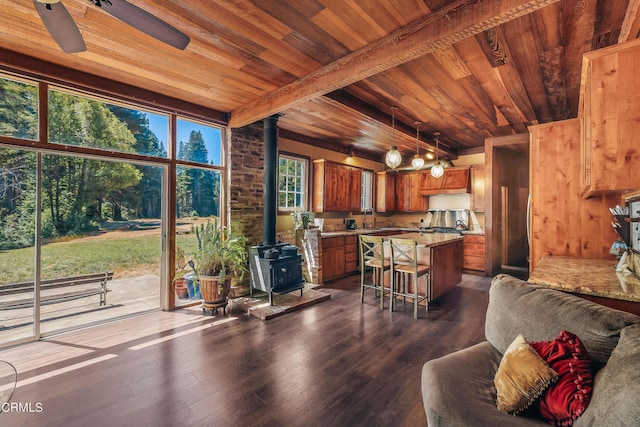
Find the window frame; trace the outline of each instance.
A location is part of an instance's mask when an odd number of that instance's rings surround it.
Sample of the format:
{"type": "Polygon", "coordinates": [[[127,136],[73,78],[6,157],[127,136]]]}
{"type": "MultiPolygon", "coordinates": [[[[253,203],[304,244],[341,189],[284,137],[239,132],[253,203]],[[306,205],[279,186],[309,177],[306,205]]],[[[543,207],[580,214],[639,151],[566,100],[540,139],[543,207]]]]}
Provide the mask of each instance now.
{"type": "Polygon", "coordinates": [[[278,187],[278,201],[277,212],[283,214],[290,213],[301,209],[306,211],[310,211],[310,177],[311,157],[305,156],[295,153],[283,151],[278,151],[278,179],[277,183],[278,187]],[[280,173],[279,169],[280,161],[282,157],[292,160],[302,162],[305,166],[303,177],[304,182],[303,187],[304,191],[301,198],[303,202],[304,206],[296,207],[281,207],[279,202],[280,196],[280,173]]]}
{"type": "Polygon", "coordinates": [[[374,185],[375,175],[373,171],[366,169],[362,169],[361,174],[361,199],[360,208],[361,212],[373,213],[374,209],[374,185]],[[367,194],[365,194],[365,181],[364,177],[366,173],[370,177],[367,194]],[[369,206],[365,206],[365,202],[368,198],[369,206]]]}

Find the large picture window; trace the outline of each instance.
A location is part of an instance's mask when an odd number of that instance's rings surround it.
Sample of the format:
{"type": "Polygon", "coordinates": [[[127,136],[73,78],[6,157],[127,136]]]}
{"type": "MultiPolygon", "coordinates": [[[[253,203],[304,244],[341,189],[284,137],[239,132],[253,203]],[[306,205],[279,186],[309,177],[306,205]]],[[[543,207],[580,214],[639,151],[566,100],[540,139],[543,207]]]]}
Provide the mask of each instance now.
{"type": "Polygon", "coordinates": [[[279,159],[279,177],[278,208],[281,210],[307,209],[307,187],[308,161],[307,159],[285,154],[280,154],[279,159]]]}
{"type": "Polygon", "coordinates": [[[48,103],[49,107],[49,142],[53,143],[100,149],[124,153],[132,153],[163,158],[169,157],[166,146],[168,140],[169,116],[109,103],[94,99],[56,90],[50,90],[48,103]]]}
{"type": "Polygon", "coordinates": [[[0,136],[31,140],[38,140],[38,89],[36,85],[30,84],[16,80],[7,79],[0,77],[0,136]]]}

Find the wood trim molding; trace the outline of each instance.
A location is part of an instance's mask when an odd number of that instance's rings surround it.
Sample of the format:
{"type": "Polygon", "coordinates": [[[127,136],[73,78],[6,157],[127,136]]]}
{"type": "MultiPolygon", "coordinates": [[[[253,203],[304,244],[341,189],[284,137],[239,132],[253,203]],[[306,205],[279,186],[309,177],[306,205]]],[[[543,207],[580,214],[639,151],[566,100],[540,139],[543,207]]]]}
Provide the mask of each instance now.
{"type": "Polygon", "coordinates": [[[640,30],[640,17],[638,13],[640,9],[640,0],[630,0],[628,5],[622,25],[618,40],[618,43],[622,43],[633,39],[637,37],[640,30]]]}
{"type": "Polygon", "coordinates": [[[379,40],[353,52],[291,83],[272,91],[265,96],[242,106],[232,111],[229,123],[231,127],[241,127],[275,113],[281,112],[295,105],[325,94],[397,66],[509,21],[555,3],[560,0],[496,0],[488,1],[466,0],[457,0],[391,33],[379,40]]]}

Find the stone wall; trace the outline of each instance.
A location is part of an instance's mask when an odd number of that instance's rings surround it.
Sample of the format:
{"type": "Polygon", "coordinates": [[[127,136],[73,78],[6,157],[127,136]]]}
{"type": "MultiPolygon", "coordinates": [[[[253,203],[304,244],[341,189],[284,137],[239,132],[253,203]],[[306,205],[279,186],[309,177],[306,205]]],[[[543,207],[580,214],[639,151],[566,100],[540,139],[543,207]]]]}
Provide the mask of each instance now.
{"type": "Polygon", "coordinates": [[[264,173],[263,122],[259,121],[241,128],[231,130],[230,147],[230,192],[229,196],[230,218],[233,228],[237,227],[247,238],[250,245],[255,245],[263,241],[263,197],[264,173]]]}

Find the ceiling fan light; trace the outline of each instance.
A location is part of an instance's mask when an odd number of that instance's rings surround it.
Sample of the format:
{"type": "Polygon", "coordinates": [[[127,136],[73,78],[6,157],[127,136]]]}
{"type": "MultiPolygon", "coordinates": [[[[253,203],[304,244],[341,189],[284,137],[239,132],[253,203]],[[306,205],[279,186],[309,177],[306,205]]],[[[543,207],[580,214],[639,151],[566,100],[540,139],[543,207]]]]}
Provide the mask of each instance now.
{"type": "Polygon", "coordinates": [[[442,177],[444,173],[444,168],[442,164],[438,161],[432,166],[431,171],[430,170],[432,176],[437,179],[438,178],[442,177]]]}
{"type": "Polygon", "coordinates": [[[412,166],[415,170],[419,170],[423,168],[425,162],[424,159],[417,154],[416,154],[412,160],[411,164],[412,166]]]}
{"type": "Polygon", "coordinates": [[[391,148],[389,152],[387,152],[385,159],[385,163],[389,168],[394,169],[398,167],[400,165],[401,161],[401,155],[396,146],[391,146],[391,148]]]}

